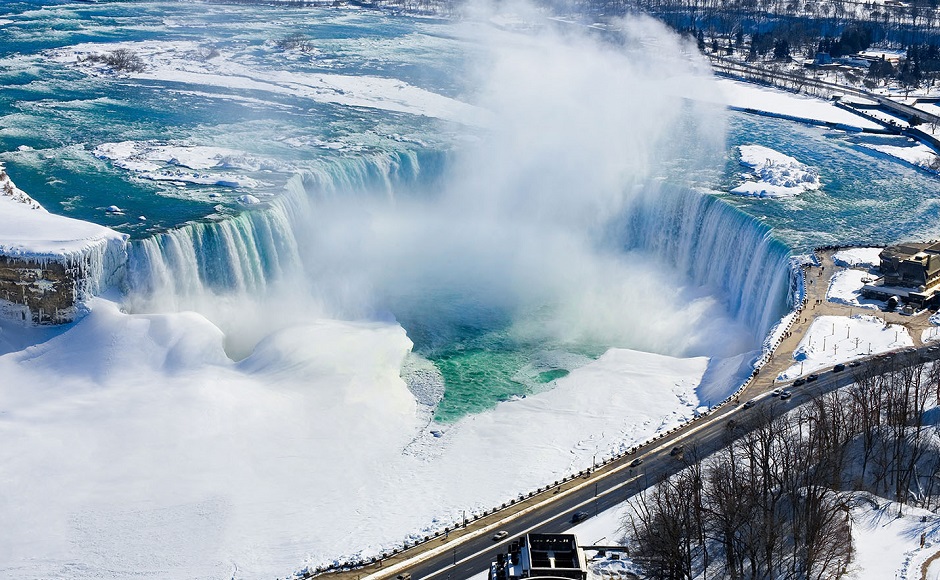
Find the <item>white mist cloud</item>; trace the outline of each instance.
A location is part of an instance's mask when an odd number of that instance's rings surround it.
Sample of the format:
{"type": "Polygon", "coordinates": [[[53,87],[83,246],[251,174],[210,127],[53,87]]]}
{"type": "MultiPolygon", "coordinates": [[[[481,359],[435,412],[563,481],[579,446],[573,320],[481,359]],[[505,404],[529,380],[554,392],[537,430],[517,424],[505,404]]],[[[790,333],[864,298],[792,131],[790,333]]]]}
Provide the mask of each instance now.
{"type": "Polygon", "coordinates": [[[676,164],[705,166],[723,155],[724,117],[722,109],[689,103],[674,91],[678,78],[690,92],[713,91],[712,82],[680,39],[653,20],[634,18],[604,37],[585,28],[539,19],[537,27],[519,25],[520,18],[493,15],[464,24],[463,32],[480,49],[466,78],[467,98],[487,113],[485,134],[461,150],[438,198],[333,199],[319,203],[305,245],[316,292],[343,317],[373,316],[388,310],[406,325],[445,341],[469,327],[511,326],[511,334],[526,341],[630,347],[677,355],[733,353],[748,349],[749,334],[730,319],[717,299],[694,287],[666,265],[636,253],[625,254],[603,233],[638,188],[672,170],[676,164]],[[714,332],[729,336],[716,347],[714,332]]]}

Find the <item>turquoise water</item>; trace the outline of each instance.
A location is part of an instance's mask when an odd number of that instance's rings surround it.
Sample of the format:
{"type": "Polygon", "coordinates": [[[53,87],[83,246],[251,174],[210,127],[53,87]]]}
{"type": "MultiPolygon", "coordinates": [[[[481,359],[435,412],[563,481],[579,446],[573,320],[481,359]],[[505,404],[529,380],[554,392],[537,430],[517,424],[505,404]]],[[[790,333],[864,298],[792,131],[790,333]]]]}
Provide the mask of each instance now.
{"type": "MultiPolygon", "coordinates": [[[[817,246],[837,244],[886,244],[909,239],[933,239],[940,236],[940,178],[892,158],[860,146],[861,142],[881,142],[897,145],[909,143],[906,139],[847,134],[819,129],[768,118],[740,114],[732,116],[729,144],[759,144],[784,152],[819,170],[822,188],[787,200],[759,199],[728,195],[721,196],[727,201],[762,220],[773,228],[776,236],[801,253],[817,246]]],[[[738,183],[741,170],[732,150],[723,173],[717,180],[717,189],[726,191],[738,183]]]]}
{"type": "Polygon", "coordinates": [[[12,21],[3,25],[0,49],[0,158],[21,187],[54,212],[107,225],[138,238],[191,221],[239,212],[235,198],[247,192],[260,197],[280,194],[287,179],[301,168],[315,168],[341,157],[419,149],[441,151],[456,128],[439,119],[321,102],[293,94],[207,83],[133,79],[117,75],[89,76],[70,63],[55,62],[54,50],[92,42],[104,53],[112,43],[125,42],[135,52],[145,42],[194,43],[203,51],[215,50],[250,70],[389,76],[445,94],[454,90],[447,72],[460,57],[453,42],[439,39],[440,23],[359,10],[295,10],[177,2],[107,2],[87,5],[56,2],[19,2],[0,5],[0,18],[12,21]],[[277,160],[277,166],[246,173],[264,184],[256,189],[185,185],[148,181],[93,156],[95,146],[124,140],[232,148],[265,159],[277,160]],[[291,35],[303,35],[310,50],[286,54],[273,43],[291,35]],[[123,208],[126,215],[108,215],[102,210],[111,204],[123,208]],[[135,219],[146,215],[145,224],[135,219]]]}
{"type": "MultiPolygon", "coordinates": [[[[237,198],[248,193],[270,203],[299,170],[321,176],[310,196],[358,195],[363,190],[393,197],[434,195],[453,151],[478,130],[441,118],[319,101],[278,82],[275,88],[193,81],[185,82],[91,74],[74,63],[55,58],[84,42],[105,50],[119,42],[144,53],[149,43],[194,46],[204,56],[214,51],[255,73],[338,74],[394,78],[441,95],[456,96],[464,90],[462,68],[470,48],[447,22],[357,9],[297,9],[180,2],[104,2],[95,4],[37,1],[1,4],[0,71],[0,158],[17,184],[52,211],[109,226],[130,234],[139,248],[155,235],[195,222],[213,223],[244,211],[237,198]],[[261,166],[233,171],[259,182],[256,188],[149,181],[93,154],[95,146],[123,141],[232,149],[265,161],[261,166]],[[306,50],[284,50],[276,42],[294,34],[304,37],[306,50]],[[103,211],[110,204],[126,209],[122,216],[103,211]]],[[[727,191],[741,180],[734,145],[756,143],[780,150],[819,170],[823,188],[790,200],[762,200],[719,194],[722,199],[772,228],[775,237],[799,253],[820,244],[890,242],[902,239],[940,237],[940,181],[935,177],[858,146],[863,139],[886,139],[834,132],[761,117],[731,114],[726,164],[692,176],[702,189],[727,191]]],[[[518,311],[430,293],[425,304],[385,304],[415,342],[415,351],[435,362],[447,386],[436,419],[447,422],[492,407],[496,402],[537,392],[611,346],[587,341],[533,340],[516,332],[518,311]]],[[[271,277],[278,271],[269,264],[254,268],[226,265],[202,245],[193,279],[215,293],[238,287],[238,272],[252,270],[271,277]]],[[[735,296],[725,299],[725,308],[757,328],[762,307],[735,296]]],[[[765,315],[776,316],[786,298],[786,287],[768,297],[765,315]]],[[[259,239],[273,227],[263,220],[242,220],[257,229],[238,243],[259,239]]],[[[228,241],[210,225],[193,228],[222,249],[228,241]]],[[[693,279],[707,280],[707,273],[693,271],[696,260],[672,265],[693,279]]],[[[712,229],[750,227],[736,216],[712,229]]],[[[771,248],[767,254],[778,268],[782,253],[771,248]]],[[[745,262],[740,255],[728,255],[726,265],[745,262]]],[[[148,280],[131,277],[139,288],[148,287],[148,280]]],[[[655,243],[630,246],[655,252],[655,243]]],[[[164,236],[159,243],[185,238],[164,236]]],[[[239,237],[235,227],[225,235],[239,237]]],[[[695,249],[695,238],[684,246],[695,249]]]]}

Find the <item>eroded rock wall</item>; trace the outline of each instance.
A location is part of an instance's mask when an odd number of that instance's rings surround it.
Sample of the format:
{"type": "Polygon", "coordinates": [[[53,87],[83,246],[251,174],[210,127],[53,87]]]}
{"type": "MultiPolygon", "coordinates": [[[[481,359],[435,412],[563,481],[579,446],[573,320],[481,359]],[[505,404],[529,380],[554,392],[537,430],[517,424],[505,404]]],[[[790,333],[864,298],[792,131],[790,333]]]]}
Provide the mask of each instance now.
{"type": "Polygon", "coordinates": [[[57,324],[71,321],[76,313],[76,292],[75,271],[56,261],[41,262],[36,260],[13,258],[0,255],[0,299],[24,308],[7,308],[25,321],[28,316],[33,324],[57,324]]]}

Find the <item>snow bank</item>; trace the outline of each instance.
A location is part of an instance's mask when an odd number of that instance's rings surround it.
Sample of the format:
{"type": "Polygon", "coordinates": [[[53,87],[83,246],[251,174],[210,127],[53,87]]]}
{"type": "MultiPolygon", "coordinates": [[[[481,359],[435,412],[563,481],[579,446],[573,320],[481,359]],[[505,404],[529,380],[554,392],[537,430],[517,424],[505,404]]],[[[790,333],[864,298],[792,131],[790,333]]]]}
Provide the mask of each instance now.
{"type": "Polygon", "coordinates": [[[741,164],[753,168],[753,173],[747,176],[757,181],[748,181],[732,189],[731,193],[742,195],[760,197],[793,197],[805,191],[819,188],[820,184],[817,171],[799,162],[794,158],[769,148],[757,145],[743,145],[738,147],[741,157],[741,164]]]}
{"type": "Polygon", "coordinates": [[[880,266],[880,254],[883,248],[877,247],[869,248],[850,248],[836,252],[832,257],[834,263],[839,266],[854,268],[859,267],[872,268],[876,268],[880,266]]]}
{"type": "Polygon", "coordinates": [[[0,569],[24,577],[50,577],[67,568],[69,578],[135,578],[144,569],[165,577],[264,577],[281,577],[306,565],[323,564],[360,546],[364,557],[451,524],[467,512],[482,511],[635,444],[692,416],[698,404],[695,390],[708,364],[705,358],[683,359],[616,349],[559,380],[554,390],[511,402],[448,426],[428,425],[399,373],[412,344],[397,323],[302,322],[268,337],[240,364],[226,359],[221,331],[198,314],[127,315],[111,302],[95,298],[88,315],[57,336],[29,348],[0,357],[0,440],[0,515],[6,523],[2,543],[7,556],[0,569]]]}
{"type": "Polygon", "coordinates": [[[866,143],[862,142],[859,145],[899,159],[909,164],[924,170],[936,173],[940,172],[940,158],[935,150],[924,144],[912,141],[911,145],[905,146],[898,146],[879,144],[866,143]]]}
{"type": "Polygon", "coordinates": [[[864,298],[861,294],[861,290],[864,285],[872,281],[876,277],[867,271],[851,269],[846,269],[835,274],[830,281],[826,296],[828,301],[866,309],[878,310],[883,302],[864,298]]]}
{"type": "Polygon", "coordinates": [[[815,319],[807,333],[794,352],[793,356],[797,363],[779,375],[779,379],[786,380],[843,362],[869,355],[914,345],[913,340],[905,327],[891,324],[886,327],[883,321],[876,317],[865,315],[857,315],[852,317],[824,316],[815,319]]]}
{"type": "MultiPolygon", "coordinates": [[[[750,109],[772,114],[809,119],[861,129],[881,129],[880,125],[861,116],[837,107],[828,101],[760,85],[724,78],[716,78],[724,104],[743,109],[750,109]]],[[[701,98],[701,96],[691,95],[691,98],[701,98]]]]}

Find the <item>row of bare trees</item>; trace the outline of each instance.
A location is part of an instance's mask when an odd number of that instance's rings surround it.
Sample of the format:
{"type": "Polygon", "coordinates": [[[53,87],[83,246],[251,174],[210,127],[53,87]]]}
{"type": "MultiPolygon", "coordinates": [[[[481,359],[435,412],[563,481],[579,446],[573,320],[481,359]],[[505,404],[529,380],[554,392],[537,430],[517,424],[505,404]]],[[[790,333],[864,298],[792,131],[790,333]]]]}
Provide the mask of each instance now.
{"type": "Polygon", "coordinates": [[[771,403],[755,409],[750,421],[727,428],[726,446],[705,458],[697,457],[698,450],[685,451],[685,468],[633,498],[624,527],[631,554],[651,579],[676,580],[704,577],[739,579],[828,579],[844,577],[852,558],[850,507],[863,496],[847,492],[858,490],[885,497],[903,504],[935,509],[940,501],[940,459],[937,426],[925,420],[940,394],[940,366],[904,365],[888,360],[857,375],[854,386],[821,396],[788,413],[777,416],[771,403]]]}

